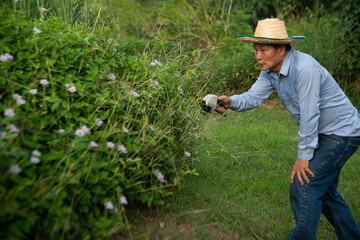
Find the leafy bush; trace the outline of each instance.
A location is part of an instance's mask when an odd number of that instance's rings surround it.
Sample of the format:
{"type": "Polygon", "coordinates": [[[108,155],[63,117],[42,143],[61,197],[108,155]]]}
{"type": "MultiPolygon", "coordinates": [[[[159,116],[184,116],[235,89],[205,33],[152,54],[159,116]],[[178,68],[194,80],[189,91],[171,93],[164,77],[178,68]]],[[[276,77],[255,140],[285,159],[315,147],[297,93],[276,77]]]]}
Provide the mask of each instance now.
{"type": "Polygon", "coordinates": [[[101,238],[108,236],[115,225],[128,228],[123,214],[127,205],[145,204],[149,206],[163,203],[162,197],[171,193],[171,187],[177,186],[185,175],[193,173],[188,163],[194,155],[198,137],[198,110],[195,99],[200,83],[196,77],[196,69],[186,64],[191,63],[187,55],[174,55],[173,59],[162,57],[155,61],[154,56],[144,54],[139,57],[128,55],[127,44],[107,37],[106,31],[91,33],[79,27],[72,28],[55,17],[41,23],[28,22],[21,12],[1,9],[0,14],[2,21],[0,28],[0,95],[1,99],[0,146],[1,170],[0,184],[0,212],[0,238],[13,239],[27,238],[78,239],[101,238]]]}

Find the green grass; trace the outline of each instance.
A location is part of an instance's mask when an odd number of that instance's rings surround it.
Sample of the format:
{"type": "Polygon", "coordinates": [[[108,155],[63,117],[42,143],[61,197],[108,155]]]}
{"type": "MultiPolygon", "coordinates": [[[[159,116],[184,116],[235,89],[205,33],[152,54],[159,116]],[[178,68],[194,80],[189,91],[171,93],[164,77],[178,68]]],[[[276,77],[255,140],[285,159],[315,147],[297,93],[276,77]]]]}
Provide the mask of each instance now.
{"type": "MultiPolygon", "coordinates": [[[[297,152],[298,128],[287,111],[276,101],[271,101],[254,110],[241,113],[229,112],[227,119],[215,114],[204,118],[205,124],[202,137],[203,144],[198,157],[194,164],[197,169],[198,176],[190,176],[185,179],[183,187],[168,199],[164,206],[153,210],[145,209],[132,211],[129,218],[133,225],[132,229],[127,232],[119,231],[115,236],[122,239],[286,239],[287,234],[295,227],[293,216],[289,201],[290,172],[296,157],[297,152]]],[[[357,152],[347,163],[342,172],[339,189],[350,206],[359,226],[360,224],[360,190],[358,186],[360,162],[360,152],[357,152]]],[[[335,233],[331,225],[322,216],[318,230],[318,239],[336,239],[335,233]]]]}

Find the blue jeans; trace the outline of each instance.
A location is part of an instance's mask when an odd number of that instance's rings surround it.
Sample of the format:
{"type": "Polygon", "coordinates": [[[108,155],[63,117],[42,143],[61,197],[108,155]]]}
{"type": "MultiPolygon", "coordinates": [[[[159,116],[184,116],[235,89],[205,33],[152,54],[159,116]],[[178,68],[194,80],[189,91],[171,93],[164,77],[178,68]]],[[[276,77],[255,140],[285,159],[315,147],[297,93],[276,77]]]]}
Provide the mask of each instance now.
{"type": "Polygon", "coordinates": [[[338,239],[360,240],[360,232],[348,206],[337,189],[339,181],[339,176],[342,168],[346,162],[357,149],[360,145],[360,137],[342,137],[334,135],[327,135],[319,134],[319,147],[314,151],[314,155],[309,164],[309,169],[315,174],[314,178],[307,174],[310,181],[309,185],[305,182],[301,185],[295,175],[294,181],[290,186],[290,200],[297,227],[288,235],[288,240],[309,240],[316,239],[316,232],[321,214],[322,212],[330,223],[334,226],[338,239]]]}

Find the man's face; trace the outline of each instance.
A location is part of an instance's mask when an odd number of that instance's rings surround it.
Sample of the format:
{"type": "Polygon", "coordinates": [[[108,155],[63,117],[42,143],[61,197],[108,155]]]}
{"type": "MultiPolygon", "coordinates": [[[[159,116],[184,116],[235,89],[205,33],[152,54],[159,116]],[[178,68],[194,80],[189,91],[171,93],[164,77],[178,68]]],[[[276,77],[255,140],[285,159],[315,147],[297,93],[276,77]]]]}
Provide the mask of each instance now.
{"type": "Polygon", "coordinates": [[[258,62],[259,66],[262,71],[269,70],[279,73],[281,69],[282,63],[285,57],[284,52],[285,54],[285,46],[281,46],[277,49],[273,48],[275,47],[271,45],[261,44],[254,44],[255,56],[258,62]]]}

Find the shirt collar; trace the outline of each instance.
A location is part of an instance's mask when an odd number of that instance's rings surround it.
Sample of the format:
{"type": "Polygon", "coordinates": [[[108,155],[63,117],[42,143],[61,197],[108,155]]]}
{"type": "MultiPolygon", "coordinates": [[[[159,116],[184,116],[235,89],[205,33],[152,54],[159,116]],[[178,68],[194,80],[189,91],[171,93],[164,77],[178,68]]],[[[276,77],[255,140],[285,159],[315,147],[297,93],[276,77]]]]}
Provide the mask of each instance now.
{"type": "MultiPolygon", "coordinates": [[[[293,53],[293,49],[290,49],[292,50],[288,51],[286,56],[283,62],[280,72],[281,75],[287,76],[289,71],[290,64],[293,53]]],[[[269,74],[273,72],[271,70],[267,70],[268,75],[269,74]]],[[[276,72],[275,74],[277,75],[276,72]]]]}

